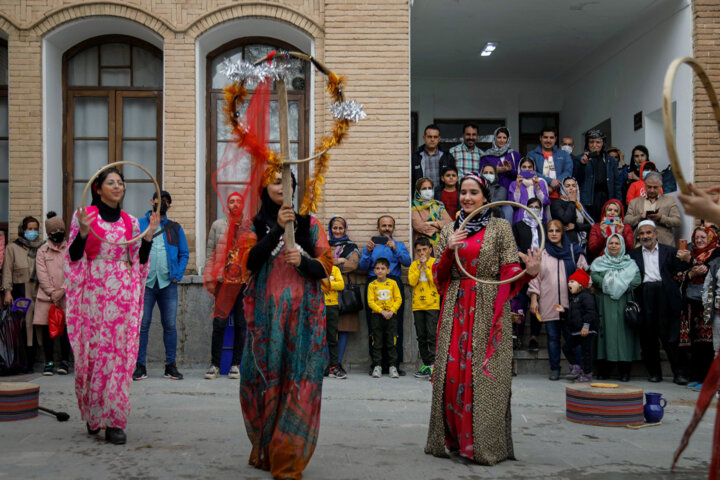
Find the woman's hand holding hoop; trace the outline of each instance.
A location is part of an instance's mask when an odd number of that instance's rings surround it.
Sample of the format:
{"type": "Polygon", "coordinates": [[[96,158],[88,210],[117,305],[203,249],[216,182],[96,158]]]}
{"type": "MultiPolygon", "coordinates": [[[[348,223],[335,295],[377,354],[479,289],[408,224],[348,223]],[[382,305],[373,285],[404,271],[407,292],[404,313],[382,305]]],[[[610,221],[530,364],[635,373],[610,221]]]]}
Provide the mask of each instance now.
{"type": "Polygon", "coordinates": [[[97,212],[88,214],[85,207],[79,207],[77,211],[77,216],[79,227],[79,233],[82,239],[87,238],[87,237],[91,229],[91,225],[96,219],[98,214],[97,212]]]}
{"type": "Polygon", "coordinates": [[[286,222],[295,222],[295,213],[291,207],[286,205],[282,205],[279,210],[277,216],[277,222],[280,227],[284,229],[286,222]]]}
{"type": "Polygon", "coordinates": [[[468,234],[464,228],[455,231],[449,240],[448,246],[451,250],[455,251],[460,243],[461,243],[466,239],[468,234]]]}

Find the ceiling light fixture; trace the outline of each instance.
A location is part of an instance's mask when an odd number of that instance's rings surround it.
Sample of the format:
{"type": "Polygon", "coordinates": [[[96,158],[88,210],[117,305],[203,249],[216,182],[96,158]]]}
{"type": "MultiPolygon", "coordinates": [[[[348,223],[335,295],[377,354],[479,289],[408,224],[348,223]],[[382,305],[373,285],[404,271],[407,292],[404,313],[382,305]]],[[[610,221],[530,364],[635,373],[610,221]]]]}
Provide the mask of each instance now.
{"type": "Polygon", "coordinates": [[[497,43],[493,42],[488,42],[485,46],[480,55],[484,57],[489,56],[495,51],[497,47],[497,43]]]}

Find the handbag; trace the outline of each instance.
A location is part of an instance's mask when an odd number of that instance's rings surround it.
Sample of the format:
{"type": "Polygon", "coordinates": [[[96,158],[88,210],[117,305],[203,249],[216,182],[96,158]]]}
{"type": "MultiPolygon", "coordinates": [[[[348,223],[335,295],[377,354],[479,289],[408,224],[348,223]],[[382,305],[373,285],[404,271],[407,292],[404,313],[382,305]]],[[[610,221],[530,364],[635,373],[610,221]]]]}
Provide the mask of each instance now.
{"type": "Polygon", "coordinates": [[[685,293],[686,298],[690,300],[702,301],[702,295],[704,287],[704,283],[688,283],[685,293]]]}
{"type": "Polygon", "coordinates": [[[59,308],[52,304],[49,311],[48,319],[49,333],[51,338],[55,338],[63,334],[65,327],[65,314],[63,310],[59,308]]]}
{"type": "Polygon", "coordinates": [[[345,287],[342,291],[338,292],[338,301],[339,311],[340,315],[358,312],[364,308],[364,305],[359,285],[352,282],[348,275],[348,279],[345,283],[345,287]]]}
{"type": "Polygon", "coordinates": [[[635,299],[634,294],[631,290],[631,299],[627,303],[625,307],[624,317],[625,323],[629,328],[634,329],[639,329],[642,325],[641,310],[639,304],[635,299]]]}

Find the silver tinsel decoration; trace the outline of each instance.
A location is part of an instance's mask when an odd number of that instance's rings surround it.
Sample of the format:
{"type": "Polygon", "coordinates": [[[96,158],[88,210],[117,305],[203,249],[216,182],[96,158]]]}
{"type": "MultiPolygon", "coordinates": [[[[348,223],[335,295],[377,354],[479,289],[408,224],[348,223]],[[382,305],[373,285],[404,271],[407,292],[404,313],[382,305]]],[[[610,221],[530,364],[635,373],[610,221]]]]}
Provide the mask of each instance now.
{"type": "Polygon", "coordinates": [[[288,73],[290,65],[286,62],[269,64],[269,62],[264,62],[258,65],[254,65],[245,61],[232,62],[229,58],[221,62],[220,70],[225,74],[227,78],[234,82],[241,82],[244,80],[249,80],[253,82],[259,83],[263,81],[267,78],[278,81],[288,73]]]}
{"type": "Polygon", "coordinates": [[[329,106],[334,118],[351,120],[356,123],[367,116],[362,105],[354,100],[350,100],[352,101],[336,102],[329,106]]]}

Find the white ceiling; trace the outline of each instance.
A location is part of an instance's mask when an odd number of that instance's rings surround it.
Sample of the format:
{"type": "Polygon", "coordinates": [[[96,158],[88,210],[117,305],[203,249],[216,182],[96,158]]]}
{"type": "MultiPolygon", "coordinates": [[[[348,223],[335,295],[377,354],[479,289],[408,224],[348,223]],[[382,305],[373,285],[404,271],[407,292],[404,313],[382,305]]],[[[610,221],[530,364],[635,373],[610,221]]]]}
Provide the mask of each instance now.
{"type": "Polygon", "coordinates": [[[411,4],[411,69],[413,77],[468,77],[482,79],[554,80],[570,71],[589,54],[617,35],[642,23],[643,19],[655,14],[657,10],[677,4],[680,0],[598,0],[594,1],[572,0],[414,0],[411,4]],[[490,57],[480,57],[480,52],[488,41],[498,42],[498,49],[490,57]]]}

